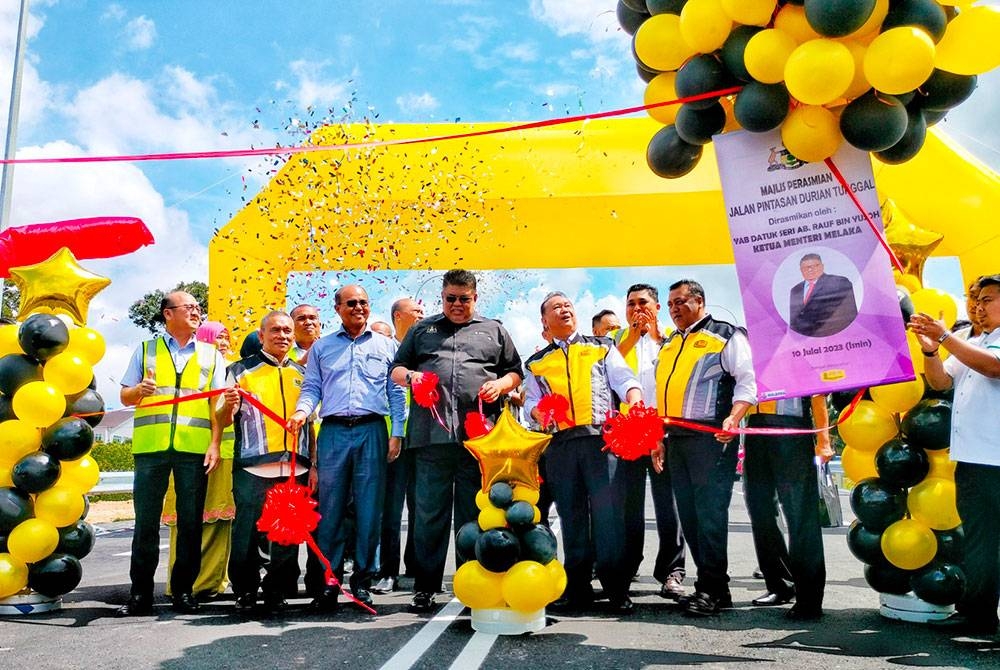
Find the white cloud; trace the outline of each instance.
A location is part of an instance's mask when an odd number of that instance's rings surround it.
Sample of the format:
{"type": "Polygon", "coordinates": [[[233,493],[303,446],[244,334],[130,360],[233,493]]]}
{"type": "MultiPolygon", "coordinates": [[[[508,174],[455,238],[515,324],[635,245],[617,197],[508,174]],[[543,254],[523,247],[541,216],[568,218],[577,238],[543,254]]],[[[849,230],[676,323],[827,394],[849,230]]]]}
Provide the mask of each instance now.
{"type": "Polygon", "coordinates": [[[531,5],[532,16],[554,29],[559,36],[582,34],[597,42],[612,40],[620,40],[622,32],[618,24],[615,12],[615,3],[607,0],[532,0],[531,5]]]}
{"type": "Polygon", "coordinates": [[[131,50],[142,50],[150,48],[155,41],[157,36],[155,24],[152,20],[143,15],[128,21],[124,28],[124,40],[127,47],[131,50]]]}
{"type": "Polygon", "coordinates": [[[111,21],[123,21],[127,14],[126,10],[120,4],[112,3],[107,6],[101,17],[102,20],[111,21]]]}
{"type": "Polygon", "coordinates": [[[395,101],[400,110],[405,113],[425,113],[435,111],[439,106],[439,101],[428,92],[418,94],[414,93],[405,94],[397,97],[395,101]]]}
{"type": "Polygon", "coordinates": [[[331,79],[324,77],[324,71],[330,63],[326,61],[319,62],[301,59],[292,62],[289,67],[296,80],[295,84],[291,85],[285,82],[278,82],[275,87],[280,90],[291,89],[292,93],[299,105],[303,108],[319,106],[332,107],[345,102],[349,96],[348,82],[331,79]]]}
{"type": "MultiPolygon", "coordinates": [[[[7,112],[10,102],[10,88],[13,72],[14,57],[18,28],[18,3],[12,2],[0,3],[0,110],[0,133],[6,135],[7,125],[7,112]]],[[[51,103],[53,95],[52,87],[40,79],[34,64],[37,57],[26,47],[22,68],[22,80],[19,113],[19,126],[22,135],[33,127],[51,103]]],[[[25,38],[28,45],[44,26],[44,19],[29,12],[25,38]]]]}
{"type": "Polygon", "coordinates": [[[536,46],[530,43],[510,43],[502,45],[497,51],[497,54],[511,60],[527,63],[535,62],[538,58],[538,54],[536,46]]]}

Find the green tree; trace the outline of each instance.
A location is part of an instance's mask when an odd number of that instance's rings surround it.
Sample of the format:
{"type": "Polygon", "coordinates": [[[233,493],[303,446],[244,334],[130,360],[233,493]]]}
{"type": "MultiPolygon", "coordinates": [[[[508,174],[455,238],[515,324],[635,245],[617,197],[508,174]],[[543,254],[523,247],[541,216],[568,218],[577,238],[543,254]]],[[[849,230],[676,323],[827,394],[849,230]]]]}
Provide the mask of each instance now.
{"type": "Polygon", "coordinates": [[[191,282],[180,282],[174,288],[167,292],[158,289],[148,293],[131,305],[128,312],[131,321],[141,328],[145,329],[155,335],[164,332],[163,325],[160,321],[160,306],[163,299],[170,291],[184,291],[192,295],[201,306],[203,314],[207,313],[208,303],[208,287],[204,282],[193,281],[191,282]]]}
{"type": "Polygon", "coordinates": [[[19,291],[16,285],[8,279],[4,279],[3,284],[4,290],[3,295],[2,308],[0,308],[0,316],[12,318],[17,318],[20,299],[19,291]]]}

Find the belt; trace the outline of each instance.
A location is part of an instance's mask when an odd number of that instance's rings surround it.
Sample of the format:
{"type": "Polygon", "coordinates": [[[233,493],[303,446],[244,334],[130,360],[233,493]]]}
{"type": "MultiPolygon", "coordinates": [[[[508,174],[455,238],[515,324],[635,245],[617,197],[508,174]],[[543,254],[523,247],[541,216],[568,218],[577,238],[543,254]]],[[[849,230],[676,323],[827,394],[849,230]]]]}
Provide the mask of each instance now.
{"type": "Polygon", "coordinates": [[[353,427],[369,423],[386,420],[384,416],[375,413],[350,416],[341,416],[333,415],[327,416],[322,419],[322,424],[334,424],[349,427],[353,427]]]}

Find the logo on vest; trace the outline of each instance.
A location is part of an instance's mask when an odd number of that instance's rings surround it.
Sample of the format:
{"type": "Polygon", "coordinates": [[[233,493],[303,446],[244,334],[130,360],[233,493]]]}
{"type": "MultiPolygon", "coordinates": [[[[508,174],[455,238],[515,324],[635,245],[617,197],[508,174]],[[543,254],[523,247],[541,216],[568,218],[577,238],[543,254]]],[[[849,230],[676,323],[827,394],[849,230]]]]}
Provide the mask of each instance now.
{"type": "Polygon", "coordinates": [[[695,342],[691,345],[695,348],[705,348],[708,346],[708,342],[704,340],[699,340],[695,342]]]}

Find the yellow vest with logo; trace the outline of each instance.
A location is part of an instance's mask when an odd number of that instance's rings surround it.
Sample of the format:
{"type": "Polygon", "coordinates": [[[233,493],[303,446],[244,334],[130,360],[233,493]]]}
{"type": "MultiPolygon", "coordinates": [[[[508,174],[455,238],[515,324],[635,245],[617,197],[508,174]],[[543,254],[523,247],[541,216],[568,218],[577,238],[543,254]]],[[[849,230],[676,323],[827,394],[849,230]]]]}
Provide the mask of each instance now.
{"type": "MultiPolygon", "coordinates": [[[[613,407],[613,392],[609,385],[606,372],[602,368],[610,346],[605,338],[590,336],[581,336],[565,350],[553,343],[527,360],[526,367],[535,377],[543,394],[560,394],[569,400],[570,408],[568,414],[576,426],[599,425],[605,422],[607,414],[613,407]]],[[[558,430],[569,428],[569,423],[563,422],[557,425],[558,430]]]]}
{"type": "MultiPolygon", "coordinates": [[[[286,365],[280,367],[259,353],[233,364],[229,369],[240,388],[250,393],[266,407],[281,417],[285,421],[294,413],[299,397],[304,376],[304,368],[296,362],[289,360],[286,365]]],[[[280,424],[265,415],[249,402],[243,400],[236,418],[236,459],[240,467],[290,459],[297,441],[284,428],[284,423],[280,424]]],[[[296,461],[308,466],[308,423],[298,435],[296,461]]]]}
{"type": "Polygon", "coordinates": [[[721,354],[726,345],[738,329],[734,325],[708,318],[685,336],[681,331],[673,332],[661,349],[656,369],[657,407],[660,416],[705,421],[720,421],[731,412],[735,379],[722,365],[721,354]]]}
{"type": "Polygon", "coordinates": [[[175,404],[148,408],[143,406],[180,398],[210,390],[217,358],[217,350],[213,345],[195,341],[195,350],[182,371],[176,371],[174,361],[163,337],[142,343],[142,355],[144,374],[152,373],[156,383],[156,391],[135,408],[132,452],[136,455],[172,450],[197,454],[206,453],[211,441],[211,418],[212,404],[209,399],[181,402],[175,404]]]}

